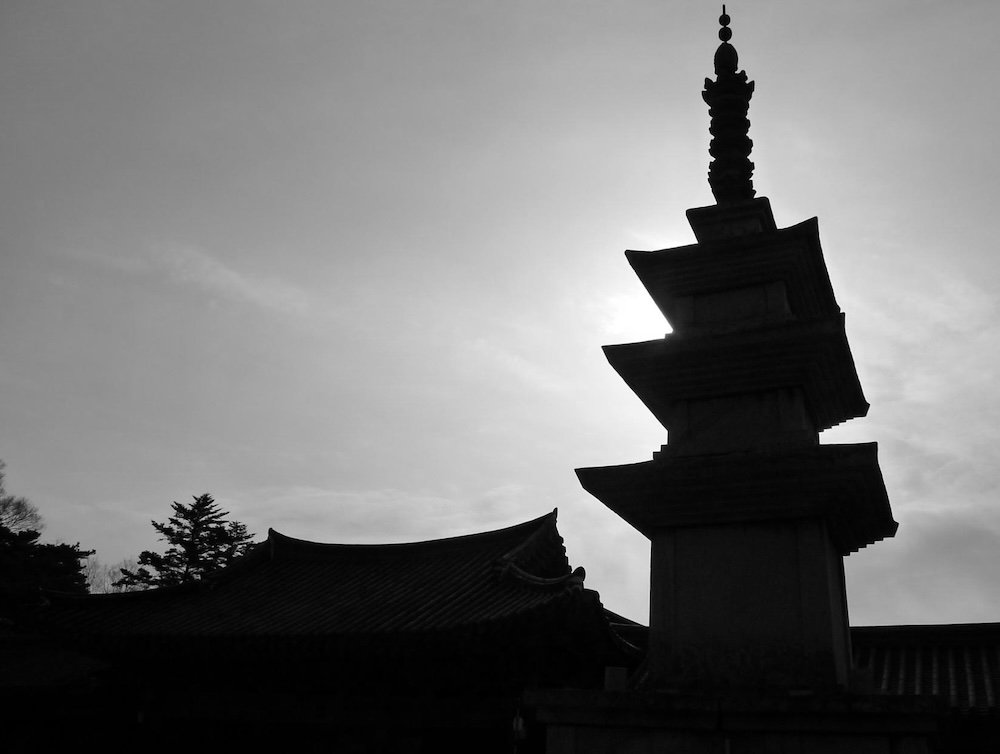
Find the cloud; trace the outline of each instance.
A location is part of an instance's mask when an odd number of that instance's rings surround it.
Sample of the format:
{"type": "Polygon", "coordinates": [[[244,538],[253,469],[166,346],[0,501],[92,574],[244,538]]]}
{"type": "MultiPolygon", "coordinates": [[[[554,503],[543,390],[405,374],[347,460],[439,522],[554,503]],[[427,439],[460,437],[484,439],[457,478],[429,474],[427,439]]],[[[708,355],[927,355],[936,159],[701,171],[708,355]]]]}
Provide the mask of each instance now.
{"type": "Polygon", "coordinates": [[[992,294],[981,285],[944,270],[915,265],[896,274],[895,284],[880,297],[853,298],[848,307],[848,328],[862,381],[873,407],[872,418],[901,446],[899,456],[910,464],[924,466],[928,455],[938,456],[931,468],[941,467],[945,458],[980,464],[984,454],[993,459],[992,448],[1000,446],[1000,406],[983,397],[992,395],[994,378],[1000,369],[1000,328],[996,321],[996,303],[992,294]]]}
{"type": "Polygon", "coordinates": [[[203,250],[190,246],[174,246],[167,248],[158,248],[151,256],[153,264],[158,268],[166,271],[173,280],[181,284],[191,284],[209,293],[234,301],[285,314],[296,315],[304,314],[309,308],[309,300],[304,291],[280,280],[241,272],[227,265],[203,250]]]}
{"type": "Polygon", "coordinates": [[[1000,327],[996,322],[996,296],[982,283],[942,263],[898,265],[899,253],[870,256],[869,282],[859,281],[856,294],[845,296],[849,335],[872,410],[867,428],[860,422],[854,440],[880,439],[880,463],[900,531],[894,539],[876,544],[847,559],[852,620],[861,623],[923,622],[931,615],[936,623],[995,619],[995,606],[1000,598],[996,545],[1000,535],[1000,517],[995,513],[998,488],[996,469],[1000,467],[1000,406],[993,400],[995,375],[1000,371],[1000,327]]]}
{"type": "Polygon", "coordinates": [[[460,369],[467,372],[488,372],[491,376],[497,374],[513,378],[522,385],[536,391],[547,392],[565,392],[568,386],[563,379],[541,366],[525,358],[483,338],[477,338],[468,344],[458,355],[460,369]]]}
{"type": "Polygon", "coordinates": [[[241,271],[227,264],[203,249],[188,245],[155,246],[129,255],[120,255],[83,249],[73,249],[66,253],[71,258],[128,275],[164,275],[174,284],[195,289],[234,303],[248,305],[271,312],[295,316],[305,315],[313,308],[310,296],[303,289],[274,278],[241,271]]]}
{"type": "Polygon", "coordinates": [[[997,542],[1000,537],[1000,514],[979,512],[955,503],[947,510],[911,512],[907,517],[905,529],[895,538],[866,549],[846,560],[852,624],[876,624],[926,622],[929,615],[937,623],[996,620],[995,606],[1000,600],[1000,582],[997,578],[998,563],[997,542]]]}

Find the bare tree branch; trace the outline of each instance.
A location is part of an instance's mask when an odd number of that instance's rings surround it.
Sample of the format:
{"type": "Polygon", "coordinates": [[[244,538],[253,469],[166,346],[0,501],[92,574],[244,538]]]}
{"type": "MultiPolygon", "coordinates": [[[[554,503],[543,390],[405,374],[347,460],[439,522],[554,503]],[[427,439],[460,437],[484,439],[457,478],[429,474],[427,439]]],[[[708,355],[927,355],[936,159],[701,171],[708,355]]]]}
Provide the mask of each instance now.
{"type": "Polygon", "coordinates": [[[90,556],[85,564],[84,573],[90,594],[102,594],[134,591],[138,591],[143,587],[132,585],[119,585],[114,583],[122,577],[122,571],[126,569],[133,570],[138,566],[135,558],[129,557],[113,564],[105,564],[96,557],[90,556]]]}
{"type": "Polygon", "coordinates": [[[14,532],[25,531],[40,531],[43,527],[42,518],[36,506],[24,497],[7,494],[4,484],[6,463],[0,460],[0,525],[14,532]]]}

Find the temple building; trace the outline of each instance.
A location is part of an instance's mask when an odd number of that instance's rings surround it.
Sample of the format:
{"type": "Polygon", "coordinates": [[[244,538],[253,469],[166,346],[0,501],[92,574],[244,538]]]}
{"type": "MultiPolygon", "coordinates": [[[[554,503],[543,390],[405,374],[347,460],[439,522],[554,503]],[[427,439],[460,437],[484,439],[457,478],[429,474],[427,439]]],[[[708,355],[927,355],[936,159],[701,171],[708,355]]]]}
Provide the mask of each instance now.
{"type": "Polygon", "coordinates": [[[604,347],[609,363],[667,431],[667,441],[648,461],[576,470],[583,488],[651,540],[649,626],[609,612],[570,563],[553,513],[497,531],[410,544],[340,545],[296,540],[273,531],[245,557],[200,582],[134,593],[75,597],[53,594],[0,637],[0,706],[21,725],[7,737],[8,752],[100,747],[104,750],[281,749],[366,752],[547,752],[551,754],[786,754],[978,752],[1000,751],[1000,624],[850,627],[843,558],[897,533],[874,444],[824,445],[819,433],[868,411],[824,258],[816,218],[778,229],[768,199],[755,195],[747,114],[754,86],[740,67],[724,7],[712,79],[702,93],[711,118],[709,183],[717,203],[686,212],[697,243],[661,251],[626,251],[626,258],[673,330],[661,340],[604,347]]]}
{"type": "MultiPolygon", "coordinates": [[[[250,554],[204,581],[131,593],[74,597],[53,595],[39,617],[45,636],[23,646],[25,684],[54,647],[62,654],[43,670],[64,679],[43,689],[32,704],[11,700],[26,715],[57,705],[77,724],[64,728],[46,727],[48,750],[86,740],[158,751],[183,749],[194,731],[202,742],[246,751],[268,745],[310,750],[317,736],[327,751],[506,751],[528,732],[521,697],[526,688],[555,687],[601,688],[606,667],[634,665],[642,654],[613,628],[615,622],[628,622],[605,612],[596,593],[583,588],[584,569],[570,569],[553,512],[538,519],[497,531],[420,543],[381,545],[335,545],[295,540],[272,531],[250,554]],[[101,717],[109,706],[116,711],[112,723],[101,717]]],[[[37,731],[32,729],[25,750],[38,751],[37,731]]]]}

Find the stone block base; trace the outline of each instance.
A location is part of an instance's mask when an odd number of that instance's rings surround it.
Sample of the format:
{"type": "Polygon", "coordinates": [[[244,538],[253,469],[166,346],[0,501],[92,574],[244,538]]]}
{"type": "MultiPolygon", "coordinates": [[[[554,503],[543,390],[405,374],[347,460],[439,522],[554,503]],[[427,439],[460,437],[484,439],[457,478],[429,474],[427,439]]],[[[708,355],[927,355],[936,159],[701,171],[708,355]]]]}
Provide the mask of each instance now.
{"type": "Polygon", "coordinates": [[[537,724],[545,728],[546,754],[651,754],[670,751],[679,754],[927,754],[936,750],[940,710],[934,701],[884,697],[796,698],[785,696],[723,699],[719,698],[626,692],[601,692],[564,690],[529,692],[525,701],[537,724]]]}

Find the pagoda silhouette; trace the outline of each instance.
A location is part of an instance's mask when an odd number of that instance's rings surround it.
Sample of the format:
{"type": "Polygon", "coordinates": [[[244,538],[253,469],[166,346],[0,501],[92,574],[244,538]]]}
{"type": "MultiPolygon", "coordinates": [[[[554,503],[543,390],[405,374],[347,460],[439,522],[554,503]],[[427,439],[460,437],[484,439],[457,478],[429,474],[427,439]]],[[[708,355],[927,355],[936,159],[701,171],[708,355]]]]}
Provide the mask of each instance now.
{"type": "Polygon", "coordinates": [[[754,196],[747,113],[754,84],[739,67],[728,16],[723,12],[714,62],[716,81],[706,79],[703,97],[710,109],[711,161],[708,179],[717,204],[686,212],[698,243],[654,252],[628,251],[625,256],[674,331],[662,339],[603,348],[612,366],[668,432],[668,441],[649,462],[576,470],[583,487],[652,541],[649,655],[637,681],[639,687],[716,686],[844,687],[850,684],[851,650],[842,557],[896,532],[878,462],[876,444],[820,445],[819,432],[868,412],[824,259],[815,219],[777,230],[768,199],[754,196]]]}
{"type": "Polygon", "coordinates": [[[824,259],[816,218],[779,230],[767,198],[755,196],[747,113],[755,85],[739,66],[724,5],[712,80],[706,79],[703,94],[711,119],[709,182],[716,204],[686,211],[696,244],[657,251],[626,251],[626,258],[673,330],[662,339],[603,347],[609,363],[668,432],[667,442],[647,462],[577,469],[581,486],[650,540],[650,615],[644,660],[630,672],[609,670],[603,693],[566,690],[530,693],[538,719],[548,727],[547,751],[553,754],[677,751],[701,754],[843,752],[913,753],[935,751],[938,719],[932,699],[915,695],[887,696],[890,666],[907,694],[905,650],[883,655],[882,689],[874,686],[871,664],[855,667],[843,565],[844,557],[897,532],[877,458],[876,443],[820,445],[819,433],[868,411],[824,259]]]}

